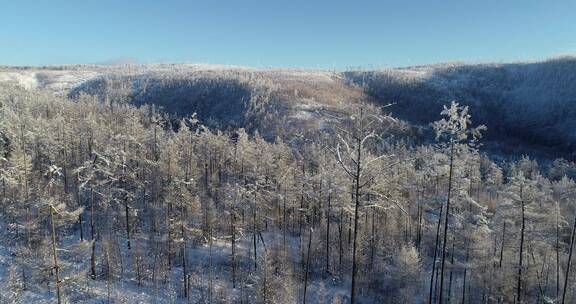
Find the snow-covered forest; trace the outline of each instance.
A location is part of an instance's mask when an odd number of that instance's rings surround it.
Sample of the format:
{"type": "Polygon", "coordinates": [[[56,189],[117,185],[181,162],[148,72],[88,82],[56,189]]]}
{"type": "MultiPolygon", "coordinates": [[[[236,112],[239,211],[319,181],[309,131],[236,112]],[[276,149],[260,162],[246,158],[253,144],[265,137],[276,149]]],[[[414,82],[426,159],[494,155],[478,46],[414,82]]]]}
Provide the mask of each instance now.
{"type": "Polygon", "coordinates": [[[572,163],[573,79],[562,72],[575,61],[569,58],[530,65],[443,65],[371,72],[359,71],[256,70],[247,68],[173,65],[107,67],[79,66],[0,70],[0,303],[558,303],[576,303],[576,276],[572,260],[576,225],[576,164],[572,163]],[[543,75],[564,81],[555,92],[532,77],[543,75]],[[540,112],[542,103],[557,102],[540,112]]]}

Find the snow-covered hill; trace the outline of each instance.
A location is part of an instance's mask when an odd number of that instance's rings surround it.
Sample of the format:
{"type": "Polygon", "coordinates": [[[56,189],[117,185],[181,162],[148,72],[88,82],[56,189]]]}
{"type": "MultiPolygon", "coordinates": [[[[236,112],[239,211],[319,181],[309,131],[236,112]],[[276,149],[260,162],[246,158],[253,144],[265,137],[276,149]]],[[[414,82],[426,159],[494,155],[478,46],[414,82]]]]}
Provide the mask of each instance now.
{"type": "Polygon", "coordinates": [[[292,135],[325,128],[330,122],[331,113],[345,111],[348,105],[360,102],[369,102],[383,105],[394,104],[386,109],[419,129],[438,119],[442,106],[454,100],[471,107],[474,123],[485,124],[488,128],[486,143],[501,154],[527,154],[573,158],[572,151],[576,145],[576,71],[576,57],[563,57],[540,62],[519,63],[465,64],[456,63],[367,71],[351,71],[341,72],[321,70],[289,69],[258,69],[246,67],[199,64],[173,64],[98,66],[79,65],[38,68],[0,68],[0,82],[15,84],[28,89],[53,91],[57,94],[76,97],[83,93],[97,96],[103,100],[130,102],[139,105],[154,104],[170,114],[185,116],[195,112],[211,126],[216,128],[243,127],[249,130],[258,130],[269,138],[292,135]]]}

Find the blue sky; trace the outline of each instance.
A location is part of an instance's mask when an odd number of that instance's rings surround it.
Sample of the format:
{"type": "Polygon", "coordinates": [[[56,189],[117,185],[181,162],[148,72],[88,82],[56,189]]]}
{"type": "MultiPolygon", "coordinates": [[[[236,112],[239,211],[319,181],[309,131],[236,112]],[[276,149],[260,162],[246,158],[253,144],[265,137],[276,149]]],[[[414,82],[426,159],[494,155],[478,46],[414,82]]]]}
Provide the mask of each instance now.
{"type": "Polygon", "coordinates": [[[576,54],[576,1],[491,0],[427,1],[367,1],[363,0],[347,1],[292,1],[218,0],[204,1],[100,0],[96,1],[64,0],[38,1],[16,0],[0,0],[0,65],[36,65],[110,62],[120,58],[132,58],[142,63],[163,62],[185,62],[245,65],[261,67],[276,66],[290,67],[333,68],[384,66],[404,66],[451,61],[475,62],[537,60],[559,55],[576,54]]]}

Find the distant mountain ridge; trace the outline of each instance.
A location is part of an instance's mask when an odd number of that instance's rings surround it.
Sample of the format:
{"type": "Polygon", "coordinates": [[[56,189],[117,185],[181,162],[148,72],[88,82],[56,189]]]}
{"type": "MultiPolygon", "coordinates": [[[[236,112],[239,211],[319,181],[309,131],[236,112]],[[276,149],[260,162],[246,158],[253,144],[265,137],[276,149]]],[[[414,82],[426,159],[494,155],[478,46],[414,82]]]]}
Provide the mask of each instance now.
{"type": "Polygon", "coordinates": [[[178,64],[105,66],[65,66],[41,68],[0,68],[0,82],[11,83],[30,89],[51,90],[74,98],[83,93],[119,102],[130,102],[138,105],[153,104],[174,115],[185,116],[196,112],[212,126],[217,128],[240,127],[257,130],[269,136],[286,136],[323,128],[331,122],[331,113],[345,113],[349,104],[366,102],[381,105],[393,104],[385,109],[414,127],[415,133],[427,138],[429,133],[428,124],[438,119],[442,106],[454,100],[470,107],[474,124],[485,124],[488,128],[485,141],[493,148],[505,154],[539,154],[574,158],[573,150],[576,146],[576,57],[563,57],[532,63],[471,64],[441,64],[402,68],[393,68],[374,71],[348,71],[342,72],[315,70],[281,69],[258,69],[229,66],[178,64]]]}
{"type": "Polygon", "coordinates": [[[395,103],[389,110],[399,117],[414,123],[425,124],[436,119],[443,105],[455,100],[470,107],[474,123],[488,125],[488,139],[494,140],[520,142],[558,151],[563,154],[572,154],[576,144],[576,57],[565,57],[534,63],[486,64],[467,65],[463,64],[451,64],[367,72],[345,72],[347,79],[356,84],[363,86],[366,94],[372,97],[380,104],[395,103]]]}

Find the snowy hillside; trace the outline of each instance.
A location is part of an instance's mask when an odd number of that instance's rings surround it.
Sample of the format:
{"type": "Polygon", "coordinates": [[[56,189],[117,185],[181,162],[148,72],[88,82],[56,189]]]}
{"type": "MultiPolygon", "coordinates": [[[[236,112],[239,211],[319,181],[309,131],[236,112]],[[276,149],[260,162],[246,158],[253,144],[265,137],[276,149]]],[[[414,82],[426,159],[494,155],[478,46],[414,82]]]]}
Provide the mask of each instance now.
{"type": "Polygon", "coordinates": [[[396,116],[418,124],[427,124],[437,119],[437,113],[450,101],[455,100],[470,107],[475,118],[474,123],[489,126],[486,139],[498,143],[506,154],[531,154],[538,151],[574,158],[573,151],[576,147],[576,113],[574,109],[576,105],[576,57],[565,57],[541,62],[527,63],[464,65],[466,64],[444,64],[403,69],[366,72],[345,72],[348,79],[366,88],[365,92],[381,104],[396,103],[390,109],[396,116]],[[513,143],[506,148],[506,142],[513,143]]]}
{"type": "Polygon", "coordinates": [[[126,65],[122,66],[68,66],[44,68],[0,68],[0,82],[16,84],[28,89],[47,90],[62,95],[77,96],[81,92],[107,99],[128,102],[138,105],[153,104],[162,108],[167,112],[181,117],[197,112],[210,126],[219,128],[244,127],[252,131],[257,129],[269,138],[299,133],[303,130],[320,130],[330,123],[330,113],[345,111],[350,104],[366,102],[384,105],[393,104],[385,110],[415,126],[428,128],[428,124],[436,119],[443,106],[454,100],[470,106],[475,115],[474,123],[487,125],[486,143],[493,151],[506,155],[530,154],[539,157],[562,157],[573,158],[572,151],[576,143],[576,114],[573,110],[576,98],[576,58],[566,57],[541,62],[501,64],[443,64],[372,71],[335,72],[331,71],[287,69],[258,69],[242,67],[195,64],[126,65]]]}

